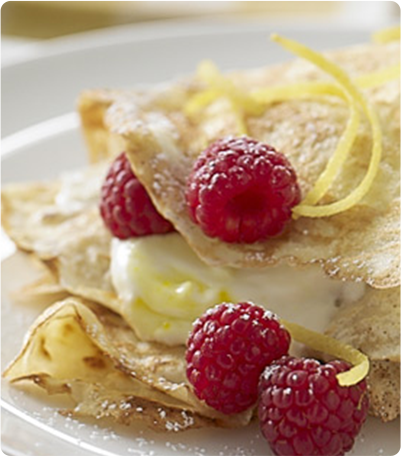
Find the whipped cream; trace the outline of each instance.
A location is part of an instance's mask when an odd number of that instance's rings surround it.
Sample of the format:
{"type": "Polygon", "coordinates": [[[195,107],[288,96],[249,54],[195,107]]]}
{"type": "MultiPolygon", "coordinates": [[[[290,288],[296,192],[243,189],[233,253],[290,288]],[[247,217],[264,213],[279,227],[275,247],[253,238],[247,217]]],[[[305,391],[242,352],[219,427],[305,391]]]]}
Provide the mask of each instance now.
{"type": "Polygon", "coordinates": [[[319,266],[297,269],[287,266],[279,266],[260,269],[237,269],[225,267],[211,267],[202,262],[178,233],[171,233],[166,235],[156,235],[125,240],[113,239],[111,251],[111,271],[112,281],[121,302],[121,312],[140,338],[172,345],[185,343],[193,321],[209,308],[223,301],[252,301],[277,314],[282,318],[292,321],[314,330],[323,331],[334,314],[338,303],[349,303],[361,298],[365,289],[365,284],[335,281],[324,275],[319,266]]]}

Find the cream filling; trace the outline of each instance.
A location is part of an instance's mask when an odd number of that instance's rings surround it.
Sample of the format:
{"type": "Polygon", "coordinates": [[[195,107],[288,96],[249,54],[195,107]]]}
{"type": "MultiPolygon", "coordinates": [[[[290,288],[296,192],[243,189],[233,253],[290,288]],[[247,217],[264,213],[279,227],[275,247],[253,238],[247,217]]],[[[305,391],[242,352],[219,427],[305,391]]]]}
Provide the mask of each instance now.
{"type": "Polygon", "coordinates": [[[287,266],[280,266],[261,269],[237,269],[225,267],[211,267],[202,262],[178,233],[164,235],[156,235],[125,240],[113,239],[111,251],[111,271],[112,281],[121,303],[121,313],[142,340],[155,341],[170,345],[185,344],[193,321],[209,308],[223,301],[251,301],[277,314],[281,317],[317,331],[323,331],[333,317],[338,303],[350,303],[361,298],[365,289],[365,284],[335,281],[324,275],[319,266],[297,269],[287,266]]]}

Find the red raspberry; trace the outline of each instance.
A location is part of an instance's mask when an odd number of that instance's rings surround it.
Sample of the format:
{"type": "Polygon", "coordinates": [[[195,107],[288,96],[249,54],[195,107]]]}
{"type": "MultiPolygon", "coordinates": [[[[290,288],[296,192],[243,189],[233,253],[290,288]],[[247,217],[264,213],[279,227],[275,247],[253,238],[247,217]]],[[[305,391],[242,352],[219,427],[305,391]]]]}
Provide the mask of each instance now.
{"type": "Polygon", "coordinates": [[[236,304],[223,303],[209,310],[194,323],[193,330],[188,339],[186,356],[188,381],[193,385],[196,396],[218,411],[227,414],[237,413],[245,410],[256,402],[258,394],[258,384],[260,375],[265,367],[274,360],[287,353],[290,343],[290,335],[277,319],[275,315],[252,303],[245,302],[236,304]]]}
{"type": "Polygon", "coordinates": [[[100,212],[105,224],[113,235],[121,239],[152,234],[163,234],[174,230],[172,224],[166,220],[158,213],[145,189],[134,174],[125,153],[121,153],[111,165],[101,190],[100,212]]]}
{"type": "Polygon", "coordinates": [[[294,169],[284,155],[276,151],[272,147],[247,137],[234,138],[226,137],[215,142],[200,154],[187,181],[186,200],[190,215],[193,221],[198,224],[206,235],[218,238],[226,242],[252,243],[280,233],[291,217],[291,209],[300,202],[300,191],[294,169]]]}
{"type": "Polygon", "coordinates": [[[265,369],[261,377],[260,388],[259,418],[262,432],[276,455],[342,455],[353,447],[354,440],[366,418],[368,410],[368,400],[365,380],[352,387],[340,387],[335,374],[349,369],[349,365],[342,361],[333,361],[323,365],[312,359],[297,359],[285,356],[265,369]]]}

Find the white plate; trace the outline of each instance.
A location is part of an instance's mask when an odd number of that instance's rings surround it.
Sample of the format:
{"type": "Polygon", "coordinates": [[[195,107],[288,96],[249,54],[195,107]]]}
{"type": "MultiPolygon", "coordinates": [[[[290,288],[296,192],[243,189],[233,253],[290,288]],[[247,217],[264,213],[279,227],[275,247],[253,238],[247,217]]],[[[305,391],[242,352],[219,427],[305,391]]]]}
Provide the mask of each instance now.
{"type": "MultiPolygon", "coordinates": [[[[209,27],[206,34],[195,27],[189,34],[187,25],[186,30],[141,40],[135,35],[118,40],[108,46],[81,43],[81,50],[67,51],[65,47],[58,53],[52,50],[51,55],[5,69],[3,80],[3,91],[7,96],[3,103],[3,119],[8,118],[7,131],[15,131],[39,120],[49,119],[6,138],[3,143],[2,183],[55,177],[59,172],[82,165],[85,161],[85,153],[78,127],[78,120],[75,114],[64,114],[80,90],[99,85],[126,86],[141,82],[154,82],[193,69],[197,61],[205,57],[212,57],[224,68],[253,66],[285,59],[285,54],[266,42],[267,31],[273,27],[209,27]],[[13,103],[11,97],[19,92],[26,83],[25,110],[18,119],[17,112],[24,104],[18,97],[13,103]],[[52,83],[57,80],[56,88],[52,83]]],[[[211,429],[186,432],[178,435],[157,434],[137,426],[126,428],[93,422],[80,422],[62,417],[55,412],[57,404],[44,397],[34,397],[3,382],[2,388],[3,418],[2,448],[9,455],[44,456],[57,454],[64,455],[146,455],[150,456],[187,455],[266,455],[270,453],[255,424],[244,429],[232,430],[211,429]]],[[[20,255],[8,256],[13,252],[13,244],[2,237],[2,257],[9,256],[2,265],[2,369],[18,351],[27,328],[41,309],[11,304],[8,294],[33,277],[34,272],[20,255]]],[[[399,420],[385,425],[370,417],[350,455],[394,455],[400,448],[399,420]]],[[[320,48],[327,48],[366,40],[369,35],[368,31],[344,31],[298,30],[278,30],[320,48]]]]}

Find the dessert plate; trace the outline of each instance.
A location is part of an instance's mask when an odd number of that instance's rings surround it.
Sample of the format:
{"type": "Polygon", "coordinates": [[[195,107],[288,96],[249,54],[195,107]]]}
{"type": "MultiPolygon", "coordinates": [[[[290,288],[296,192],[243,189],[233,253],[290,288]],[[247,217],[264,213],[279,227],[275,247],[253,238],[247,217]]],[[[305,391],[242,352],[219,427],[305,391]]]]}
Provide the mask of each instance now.
{"type": "MultiPolygon", "coordinates": [[[[233,430],[211,429],[195,430],[182,433],[157,434],[138,425],[127,428],[104,422],[74,420],[57,414],[57,408],[69,405],[60,398],[50,398],[39,393],[12,387],[2,379],[2,449],[8,455],[41,456],[53,455],[55,447],[60,455],[148,456],[193,455],[266,455],[271,454],[255,423],[246,428],[233,430]]],[[[142,48],[136,47],[135,39],[125,36],[106,47],[93,43],[69,52],[54,53],[6,69],[2,87],[15,91],[29,68],[34,72],[42,69],[43,81],[36,79],[37,85],[31,87],[26,108],[31,117],[25,113],[19,120],[15,110],[22,107],[21,100],[11,104],[9,98],[3,100],[3,118],[10,114],[6,131],[15,133],[2,140],[2,183],[50,178],[85,164],[85,149],[79,130],[77,114],[67,113],[80,89],[96,86],[99,79],[78,82],[65,76],[62,81],[69,96],[68,102],[63,91],[58,104],[54,102],[55,90],[48,83],[66,63],[94,75],[93,52],[106,63],[119,50],[123,53],[132,45],[134,59],[151,51],[162,60],[153,63],[147,71],[155,71],[163,66],[163,37],[145,40],[142,48]],[[33,109],[38,96],[50,101],[33,109]],[[27,128],[28,124],[47,119],[27,128]],[[13,83],[12,75],[19,77],[13,83]]],[[[35,271],[21,252],[17,254],[11,241],[2,233],[1,242],[2,262],[2,354],[1,365],[2,371],[19,349],[26,331],[42,307],[12,302],[11,294],[35,278],[35,271]]],[[[224,67],[255,66],[275,61],[274,55],[269,55],[266,48],[265,59],[261,61],[261,52],[235,60],[226,56],[232,47],[227,45],[227,37],[241,41],[242,49],[252,49],[252,44],[261,39],[264,47],[269,27],[255,29],[228,29],[226,35],[219,29],[209,30],[203,43],[192,49],[184,46],[185,42],[194,43],[203,38],[201,32],[165,37],[171,47],[178,46],[181,51],[179,72],[191,71],[197,61],[205,57],[213,58],[224,67]],[[216,45],[207,47],[213,37],[216,45]]],[[[400,420],[385,424],[370,417],[350,455],[395,455],[400,449],[400,420]]],[[[333,31],[325,35],[315,30],[314,37],[320,48],[349,44],[368,39],[368,32],[352,31],[345,40],[343,31],[340,41],[336,41],[333,31]]],[[[111,69],[105,70],[108,74],[103,83],[113,86],[132,85],[156,79],[146,78],[146,70],[136,76],[131,62],[120,68],[126,78],[113,78],[111,69]]],[[[160,76],[165,78],[175,76],[172,66],[168,71],[160,76]]],[[[313,42],[313,33],[309,29],[304,40],[313,42]]],[[[295,30],[292,36],[302,38],[300,30],[295,30]]],[[[279,29],[279,31],[290,35],[291,31],[279,29]]]]}

